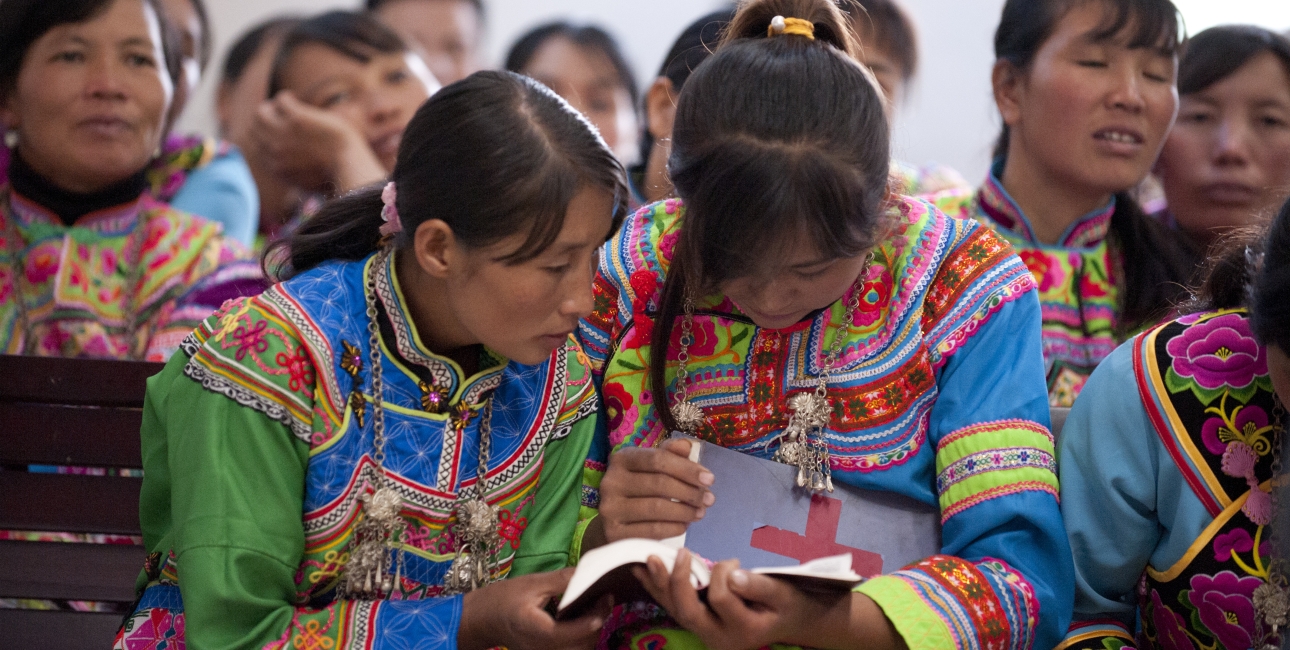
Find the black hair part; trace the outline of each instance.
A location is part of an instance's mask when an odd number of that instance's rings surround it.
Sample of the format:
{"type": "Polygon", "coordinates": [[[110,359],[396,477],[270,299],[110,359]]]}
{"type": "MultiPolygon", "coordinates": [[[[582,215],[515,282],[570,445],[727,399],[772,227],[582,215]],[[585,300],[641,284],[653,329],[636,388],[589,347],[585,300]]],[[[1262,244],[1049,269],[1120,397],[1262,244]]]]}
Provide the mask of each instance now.
{"type": "MultiPolygon", "coordinates": [[[[419,224],[431,219],[444,221],[463,245],[473,248],[485,247],[519,233],[527,232],[526,241],[499,261],[517,265],[538,256],[557,239],[571,200],[584,188],[596,188],[614,196],[613,231],[625,216],[628,191],[623,168],[588,121],[556,94],[532,79],[508,72],[483,71],[445,87],[423,104],[405,129],[392,177],[397,189],[396,205],[404,230],[394,241],[396,246],[408,247],[419,224]]],[[[383,189],[376,185],[328,202],[287,240],[274,244],[265,254],[265,267],[274,266],[287,252],[284,266],[269,271],[283,280],[330,260],[359,260],[379,248],[383,189]]]]}
{"type": "Polygon", "coordinates": [[[1265,52],[1270,52],[1280,60],[1286,75],[1290,79],[1290,39],[1268,29],[1251,25],[1225,25],[1205,30],[1190,38],[1185,48],[1180,62],[1178,76],[1178,89],[1181,96],[1200,92],[1231,75],[1253,58],[1265,52]]]}
{"type": "MultiPolygon", "coordinates": [[[[0,4],[0,101],[13,91],[27,52],[32,45],[52,29],[61,25],[87,22],[107,11],[118,0],[60,0],[56,2],[49,0],[2,0],[0,4]]],[[[181,63],[174,29],[170,26],[159,0],[143,0],[145,5],[151,8],[159,23],[165,67],[172,82],[177,84],[181,74],[181,63]]]]}
{"type": "MultiPolygon", "coordinates": [[[[722,32],[736,14],[733,8],[711,12],[688,25],[678,37],[665,57],[657,76],[667,78],[672,84],[673,92],[679,93],[694,70],[712,54],[720,40],[722,32]]],[[[631,171],[632,175],[643,178],[655,141],[649,130],[648,115],[645,115],[642,130],[639,162],[631,171]]]]}
{"type": "Polygon", "coordinates": [[[269,19],[255,26],[246,32],[232,45],[227,54],[221,72],[221,83],[230,84],[238,82],[242,77],[250,63],[260,51],[265,44],[301,23],[303,19],[296,17],[284,16],[269,19]]]}
{"type": "MultiPolygon", "coordinates": [[[[451,1],[464,2],[468,4],[474,9],[481,20],[486,18],[485,6],[482,0],[416,0],[421,1],[450,2],[451,1]]],[[[370,12],[375,11],[386,5],[396,1],[410,1],[408,0],[365,0],[365,9],[370,12]]]]}
{"type": "Polygon", "coordinates": [[[890,55],[899,67],[902,78],[907,83],[916,75],[918,64],[918,41],[912,18],[893,0],[848,0],[852,7],[850,11],[852,25],[863,48],[872,44],[890,55]]]}
{"type": "Polygon", "coordinates": [[[283,76],[285,68],[295,50],[307,44],[320,44],[357,61],[367,63],[374,54],[393,54],[407,51],[407,46],[399,36],[367,13],[337,10],[324,13],[316,17],[302,21],[287,32],[275,58],[267,96],[274,97],[283,87],[283,76]]]}
{"type": "Polygon", "coordinates": [[[755,0],[740,7],[715,54],[695,70],[680,93],[668,168],[687,210],[664,286],[650,345],[650,381],[658,414],[667,429],[676,429],[666,390],[667,352],[676,318],[681,317],[685,296],[716,290],[723,282],[748,274],[763,260],[804,237],[823,254],[835,258],[855,256],[877,244],[888,228],[889,133],[882,96],[871,76],[855,59],[856,43],[846,17],[831,0],[755,0]],[[798,35],[767,36],[774,16],[792,16],[814,24],[814,39],[798,35]]]}
{"type": "Polygon", "coordinates": [[[511,48],[505,60],[505,70],[522,74],[542,45],[554,38],[563,38],[573,43],[583,50],[590,50],[605,56],[614,69],[620,83],[629,93],[633,107],[637,106],[639,99],[639,91],[633,74],[615,39],[604,30],[594,25],[576,26],[564,21],[545,24],[533,29],[519,38],[511,48]]]}
{"type": "Polygon", "coordinates": [[[1262,259],[1254,278],[1250,299],[1251,323],[1254,335],[1265,346],[1275,345],[1283,352],[1290,353],[1290,201],[1286,202],[1268,227],[1268,232],[1262,246],[1262,259]]]}

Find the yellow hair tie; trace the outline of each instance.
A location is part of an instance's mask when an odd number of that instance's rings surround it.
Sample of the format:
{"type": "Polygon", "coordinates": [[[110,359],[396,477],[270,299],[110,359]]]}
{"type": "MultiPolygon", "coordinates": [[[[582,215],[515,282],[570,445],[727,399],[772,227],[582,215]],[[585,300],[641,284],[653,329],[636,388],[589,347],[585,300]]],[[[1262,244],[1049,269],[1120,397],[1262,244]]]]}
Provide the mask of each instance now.
{"type": "Polygon", "coordinates": [[[803,36],[811,40],[815,40],[813,23],[807,20],[791,17],[775,16],[772,20],[768,29],[768,37],[785,34],[789,34],[803,36]]]}

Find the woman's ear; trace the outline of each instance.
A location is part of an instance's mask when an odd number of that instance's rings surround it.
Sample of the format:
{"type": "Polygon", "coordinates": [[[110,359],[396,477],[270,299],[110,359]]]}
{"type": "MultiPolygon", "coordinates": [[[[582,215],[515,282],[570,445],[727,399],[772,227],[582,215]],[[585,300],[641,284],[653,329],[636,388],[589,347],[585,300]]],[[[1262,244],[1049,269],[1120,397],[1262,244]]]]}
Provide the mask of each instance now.
{"type": "Polygon", "coordinates": [[[671,138],[676,111],[676,104],[677,96],[672,81],[666,77],[658,77],[651,85],[646,94],[645,107],[649,131],[656,141],[671,138]]]}
{"type": "Polygon", "coordinates": [[[997,60],[992,69],[992,85],[994,97],[1004,124],[1014,128],[1020,119],[1024,87],[1024,71],[1020,70],[1011,62],[1004,60],[997,60]]]}
{"type": "Polygon", "coordinates": [[[442,279],[447,277],[457,270],[463,261],[457,253],[454,233],[447,223],[438,219],[430,219],[421,223],[416,229],[413,239],[413,252],[419,267],[430,276],[442,279]]]}

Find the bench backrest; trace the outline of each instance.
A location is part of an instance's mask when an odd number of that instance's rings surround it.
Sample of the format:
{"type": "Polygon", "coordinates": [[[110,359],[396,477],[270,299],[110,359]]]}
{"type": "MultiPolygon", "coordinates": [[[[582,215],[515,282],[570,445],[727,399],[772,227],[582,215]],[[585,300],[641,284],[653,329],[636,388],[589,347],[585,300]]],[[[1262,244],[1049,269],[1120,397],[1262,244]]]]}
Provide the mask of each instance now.
{"type": "MultiPolygon", "coordinates": [[[[147,378],[160,371],[162,364],[120,361],[0,356],[0,530],[138,536],[140,532],[138,513],[141,479],[136,476],[71,474],[27,471],[33,465],[128,469],[141,469],[139,433],[147,378]]],[[[0,609],[0,628],[16,647],[108,647],[125,610],[134,599],[134,582],[146,555],[140,545],[20,541],[0,541],[0,598],[97,602],[116,613],[19,609],[0,609]]]]}

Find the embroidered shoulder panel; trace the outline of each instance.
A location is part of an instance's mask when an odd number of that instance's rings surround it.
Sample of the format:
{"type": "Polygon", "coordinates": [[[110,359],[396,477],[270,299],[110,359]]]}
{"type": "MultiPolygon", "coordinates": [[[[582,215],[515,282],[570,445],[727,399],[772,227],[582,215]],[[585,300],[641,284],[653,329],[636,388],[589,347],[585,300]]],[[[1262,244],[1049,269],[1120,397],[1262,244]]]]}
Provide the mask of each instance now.
{"type": "Polygon", "coordinates": [[[1245,309],[1188,315],[1148,331],[1136,338],[1135,373],[1144,405],[1158,435],[1201,502],[1215,516],[1250,488],[1246,479],[1223,471],[1224,459],[1233,453],[1248,459],[1258,477],[1270,476],[1275,446],[1274,395],[1267,367],[1266,349],[1254,339],[1245,309]]]}

